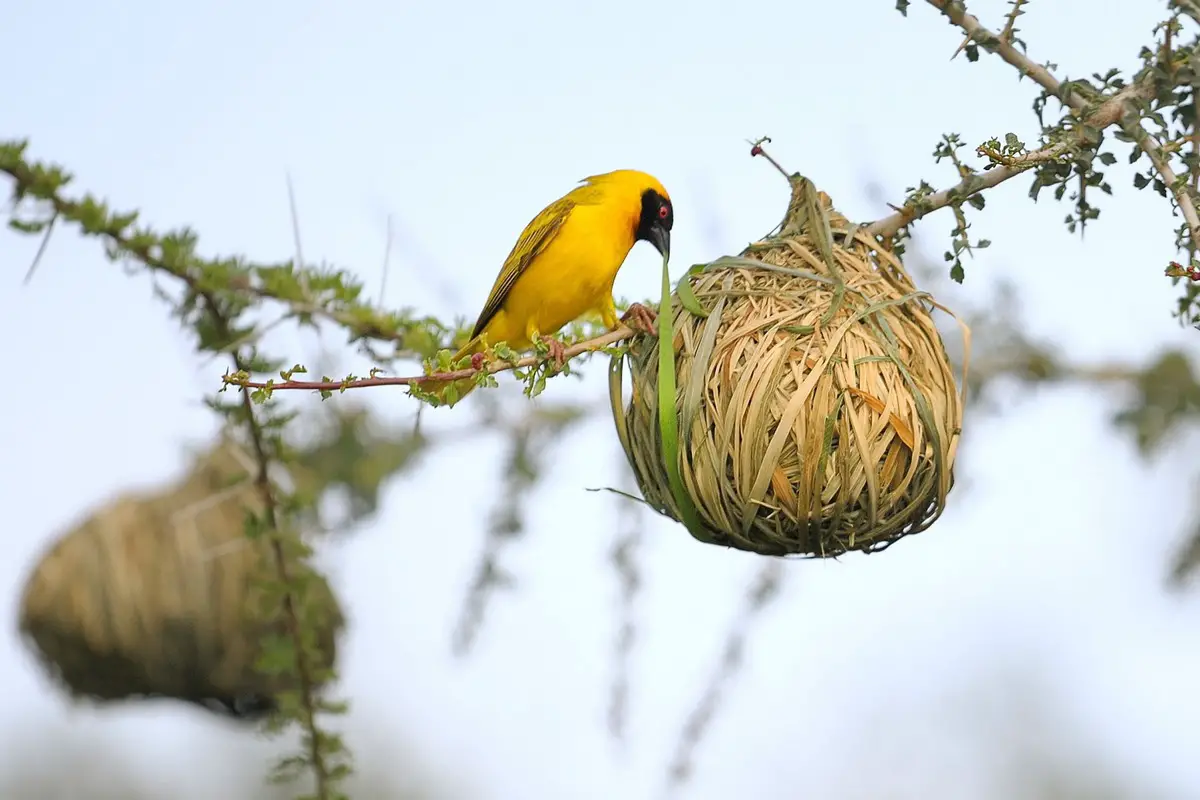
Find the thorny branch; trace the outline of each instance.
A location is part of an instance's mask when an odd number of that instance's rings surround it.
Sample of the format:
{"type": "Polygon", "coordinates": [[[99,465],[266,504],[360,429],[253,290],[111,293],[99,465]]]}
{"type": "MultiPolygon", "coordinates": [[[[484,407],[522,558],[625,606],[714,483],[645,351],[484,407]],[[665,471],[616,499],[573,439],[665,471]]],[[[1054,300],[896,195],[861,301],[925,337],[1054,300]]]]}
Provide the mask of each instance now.
{"type": "Polygon", "coordinates": [[[1028,76],[1050,93],[1059,98],[1067,105],[1078,110],[1084,109],[1088,103],[1079,93],[1069,89],[1064,94],[1061,82],[1051,74],[1047,68],[1038,64],[1017,49],[1010,37],[1003,37],[990,31],[975,17],[967,12],[962,0],[926,0],[929,4],[946,16],[950,22],[960,28],[972,40],[1018,69],[1021,74],[1028,76]]]}
{"type": "MultiPolygon", "coordinates": [[[[223,376],[224,384],[245,388],[262,390],[269,392],[276,390],[308,390],[324,392],[343,391],[347,389],[374,386],[418,385],[425,382],[463,380],[482,374],[494,374],[505,371],[542,365],[547,360],[541,356],[533,355],[510,361],[496,360],[457,370],[412,376],[381,377],[377,374],[364,378],[351,378],[340,381],[329,380],[313,381],[281,380],[254,381],[250,379],[249,373],[243,370],[223,376]]],[[[640,332],[623,326],[605,334],[572,344],[564,349],[564,359],[570,359],[586,353],[596,352],[631,338],[640,332]]]]}
{"type": "MultiPolygon", "coordinates": [[[[1142,126],[1140,116],[1134,108],[1135,102],[1144,103],[1154,96],[1155,88],[1149,71],[1091,111],[1088,97],[1073,84],[1065,84],[1053,75],[1048,68],[1036,63],[1015,46],[1012,33],[1016,17],[1024,0],[1016,2],[1003,32],[998,35],[987,28],[974,16],[968,13],[962,0],[926,0],[981,47],[997,55],[1077,113],[1083,123],[1074,128],[1068,141],[1055,144],[1031,154],[1031,158],[1018,164],[1000,166],[981,176],[969,176],[956,186],[922,199],[919,206],[907,205],[895,214],[871,224],[867,230],[886,238],[893,236],[909,223],[945,206],[953,204],[1014,177],[1039,162],[1065,156],[1073,147],[1083,144],[1093,129],[1102,129],[1117,124],[1147,156],[1171,192],[1187,224],[1192,244],[1200,240],[1200,218],[1186,183],[1178,178],[1169,163],[1168,155],[1161,143],[1142,126]]],[[[1184,11],[1196,11],[1190,0],[1176,1],[1184,11]]]]}
{"type": "MultiPolygon", "coordinates": [[[[1084,134],[1082,125],[1075,134],[1072,141],[1057,143],[1030,153],[1010,158],[1000,165],[981,174],[971,174],[954,186],[925,197],[916,205],[908,205],[889,216],[869,224],[868,232],[886,238],[892,237],[908,224],[940,209],[996,186],[1025,172],[1040,163],[1057,160],[1069,154],[1073,147],[1083,143],[1084,134]]],[[[1152,95],[1153,89],[1148,82],[1138,82],[1125,88],[1104,102],[1086,117],[1086,124],[1096,128],[1105,128],[1119,122],[1128,102],[1136,100],[1144,100],[1152,95]]]]}

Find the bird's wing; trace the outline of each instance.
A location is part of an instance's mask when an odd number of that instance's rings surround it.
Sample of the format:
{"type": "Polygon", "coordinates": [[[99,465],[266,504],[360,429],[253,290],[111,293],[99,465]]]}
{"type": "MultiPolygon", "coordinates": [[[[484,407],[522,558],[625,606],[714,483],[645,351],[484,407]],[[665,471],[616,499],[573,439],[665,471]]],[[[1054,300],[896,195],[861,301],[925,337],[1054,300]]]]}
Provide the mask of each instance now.
{"type": "Polygon", "coordinates": [[[540,255],[559,233],[579,198],[572,192],[549,205],[527,225],[504,263],[472,333],[472,338],[477,337],[501,308],[520,276],[536,258],[540,255]]]}
{"type": "Polygon", "coordinates": [[[604,194],[599,187],[586,182],[583,186],[578,186],[543,209],[526,227],[506,258],[490,294],[470,336],[474,338],[480,334],[504,304],[522,274],[556,237],[576,205],[595,205],[604,201],[604,194]]]}

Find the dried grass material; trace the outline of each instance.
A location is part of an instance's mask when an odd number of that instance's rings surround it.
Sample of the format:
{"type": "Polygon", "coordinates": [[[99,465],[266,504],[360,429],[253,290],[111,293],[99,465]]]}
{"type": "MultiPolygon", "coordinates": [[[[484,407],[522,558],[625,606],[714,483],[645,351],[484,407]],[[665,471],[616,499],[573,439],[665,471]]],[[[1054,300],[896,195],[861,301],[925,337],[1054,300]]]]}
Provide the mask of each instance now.
{"type": "MultiPolygon", "coordinates": [[[[951,486],[964,406],[946,350],[930,314],[934,303],[916,289],[897,257],[831,209],[828,198],[812,189],[810,212],[804,213],[802,192],[796,193],[781,235],[751,245],[738,258],[722,258],[686,278],[706,318],[688,312],[676,293],[673,319],[680,475],[702,525],[691,533],[702,541],[767,555],[836,556],[848,551],[878,551],[905,535],[927,529],[942,512],[951,486]],[[822,238],[823,224],[816,204],[822,205],[833,235],[822,238]]],[[[632,371],[632,401],[622,409],[622,361],[613,359],[612,404],[618,432],[645,500],[656,510],[678,521],[686,520],[670,487],[658,417],[658,339],[639,336],[626,357],[632,371]]],[[[969,330],[962,329],[969,350],[969,330]]]]}
{"type": "MultiPolygon", "coordinates": [[[[50,673],[60,679],[74,696],[106,701],[149,695],[198,702],[206,698],[269,697],[289,684],[257,674],[254,667],[264,633],[283,632],[280,610],[263,610],[256,583],[275,575],[266,538],[252,541],[244,536],[245,512],[262,508],[260,497],[250,479],[237,479],[252,469],[244,450],[227,439],[198,458],[188,476],[160,493],[119,497],[59,539],[36,566],[24,589],[19,625],[50,673]]],[[[336,634],[345,623],[329,584],[316,575],[306,597],[320,621],[318,644],[330,667],[336,657],[336,634]]],[[[311,569],[294,560],[292,574],[311,569]]]]}

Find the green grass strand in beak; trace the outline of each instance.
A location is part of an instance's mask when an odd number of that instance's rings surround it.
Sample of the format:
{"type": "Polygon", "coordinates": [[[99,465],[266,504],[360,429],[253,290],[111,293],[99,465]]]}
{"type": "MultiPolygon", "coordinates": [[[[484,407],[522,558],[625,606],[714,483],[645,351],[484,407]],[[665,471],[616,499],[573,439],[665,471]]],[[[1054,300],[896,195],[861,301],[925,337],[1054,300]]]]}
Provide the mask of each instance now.
{"type": "Polygon", "coordinates": [[[659,360],[658,371],[658,409],[663,456],[671,490],[681,514],[683,523],[693,537],[703,541],[710,541],[712,537],[705,530],[697,510],[685,488],[679,466],[678,416],[676,409],[676,397],[677,393],[673,344],[673,319],[672,298],[669,268],[669,257],[664,255],[663,262],[660,306],[658,313],[659,360]]]}

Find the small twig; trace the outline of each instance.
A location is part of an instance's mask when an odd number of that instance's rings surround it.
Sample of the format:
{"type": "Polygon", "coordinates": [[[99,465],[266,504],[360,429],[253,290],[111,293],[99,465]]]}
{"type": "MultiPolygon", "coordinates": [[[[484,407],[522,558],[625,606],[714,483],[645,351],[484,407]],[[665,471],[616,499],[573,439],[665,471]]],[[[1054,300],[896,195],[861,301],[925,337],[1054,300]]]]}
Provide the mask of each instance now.
{"type": "Polygon", "coordinates": [[[47,223],[45,232],[33,260],[28,269],[23,281],[23,285],[29,284],[43,256],[47,249],[54,226],[60,215],[56,212],[47,223]]]}
{"type": "MultiPolygon", "coordinates": [[[[1022,169],[1039,164],[1058,160],[1064,156],[1067,148],[1051,146],[1035,151],[1009,156],[986,143],[976,148],[976,153],[987,158],[993,163],[1009,167],[1018,167],[1022,169]]],[[[973,173],[969,171],[961,174],[965,177],[973,173]]]]}
{"type": "MultiPolygon", "coordinates": [[[[372,386],[401,386],[436,381],[455,381],[470,378],[480,373],[493,374],[514,369],[537,366],[546,360],[539,356],[528,356],[512,362],[498,360],[481,364],[478,368],[470,367],[454,371],[415,376],[391,377],[371,377],[340,381],[254,381],[242,373],[227,373],[223,378],[224,384],[249,389],[335,391],[372,386]]],[[[638,335],[638,331],[623,326],[603,335],[576,343],[564,349],[563,356],[567,360],[586,353],[594,352],[638,335]]]]}
{"type": "Polygon", "coordinates": [[[301,242],[301,236],[293,184],[290,173],[288,173],[286,178],[296,257],[295,263],[298,271],[298,281],[304,294],[308,295],[310,290],[307,275],[304,271],[305,263],[302,253],[301,242]]]}
{"type": "Polygon", "coordinates": [[[1006,43],[1012,44],[1016,29],[1015,27],[1017,18],[1023,14],[1022,6],[1026,4],[1029,0],[1011,0],[1012,8],[1006,17],[1006,24],[1000,35],[1000,39],[1006,43]]]}
{"type": "MultiPolygon", "coordinates": [[[[264,325],[253,326],[240,336],[211,353],[203,362],[206,366],[222,354],[237,354],[243,346],[259,342],[266,334],[286,321],[288,316],[284,315],[264,325]]],[[[286,179],[289,199],[289,207],[293,231],[295,251],[295,262],[302,270],[304,263],[301,247],[301,236],[292,181],[289,173],[286,179]]],[[[308,294],[309,288],[306,276],[301,272],[300,286],[303,292],[308,294]]]]}
{"type": "Polygon", "coordinates": [[[385,251],[382,268],[382,272],[380,284],[379,303],[381,307],[385,305],[386,289],[390,265],[390,258],[393,246],[393,218],[391,213],[389,213],[386,222],[386,232],[385,251]]]}
{"type": "Polygon", "coordinates": [[[897,209],[896,213],[871,223],[867,229],[868,233],[886,238],[893,236],[903,227],[933,212],[985,190],[992,188],[1026,171],[1040,161],[1045,161],[1060,157],[1070,149],[1067,144],[1057,144],[1028,154],[1027,161],[1011,166],[1000,166],[980,175],[976,174],[964,179],[954,186],[923,198],[919,207],[907,206],[897,209]]]}
{"type": "Polygon", "coordinates": [[[756,140],[747,140],[748,143],[752,145],[750,153],[751,157],[760,156],[764,158],[778,170],[791,185],[791,174],[786,171],[761,145],[765,142],[770,143],[772,140],[768,137],[763,136],[756,140]]]}

